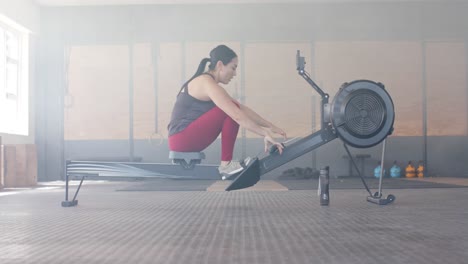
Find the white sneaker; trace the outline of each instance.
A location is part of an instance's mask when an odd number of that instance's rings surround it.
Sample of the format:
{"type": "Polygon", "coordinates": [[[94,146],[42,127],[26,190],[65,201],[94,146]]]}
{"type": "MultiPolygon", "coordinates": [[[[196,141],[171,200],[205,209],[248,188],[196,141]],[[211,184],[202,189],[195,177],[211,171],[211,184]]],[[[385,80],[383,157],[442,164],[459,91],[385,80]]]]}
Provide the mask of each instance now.
{"type": "Polygon", "coordinates": [[[218,169],[219,172],[222,176],[222,180],[225,180],[231,176],[243,170],[248,166],[251,161],[250,157],[245,158],[242,162],[231,160],[228,164],[223,166],[219,166],[218,169]]]}
{"type": "Polygon", "coordinates": [[[250,157],[245,158],[243,161],[243,165],[245,169],[248,165],[249,165],[252,160],[252,158],[250,157]]]}

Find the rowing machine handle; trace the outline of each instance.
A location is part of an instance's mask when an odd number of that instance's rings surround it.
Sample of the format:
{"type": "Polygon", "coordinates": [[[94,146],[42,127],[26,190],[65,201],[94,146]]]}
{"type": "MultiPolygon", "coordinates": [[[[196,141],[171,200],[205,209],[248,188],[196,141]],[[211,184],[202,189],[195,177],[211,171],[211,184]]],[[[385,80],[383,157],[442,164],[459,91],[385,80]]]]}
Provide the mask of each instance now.
{"type": "MultiPolygon", "coordinates": [[[[272,145],[269,150],[269,154],[272,154],[278,151],[278,149],[276,145],[272,145]]],[[[285,146],[282,142],[281,144],[283,147],[284,148],[285,146]]]]}

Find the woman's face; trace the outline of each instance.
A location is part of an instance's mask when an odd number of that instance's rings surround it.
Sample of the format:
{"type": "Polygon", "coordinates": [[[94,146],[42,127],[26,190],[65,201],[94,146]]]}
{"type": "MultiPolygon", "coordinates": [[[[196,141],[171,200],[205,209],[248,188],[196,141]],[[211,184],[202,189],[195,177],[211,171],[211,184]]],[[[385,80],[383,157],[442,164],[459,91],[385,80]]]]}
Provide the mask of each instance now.
{"type": "Polygon", "coordinates": [[[228,84],[235,75],[236,77],[236,71],[238,64],[238,59],[239,58],[235,57],[229,63],[225,65],[220,61],[219,61],[221,68],[220,66],[219,77],[218,81],[224,84],[228,84]]]}

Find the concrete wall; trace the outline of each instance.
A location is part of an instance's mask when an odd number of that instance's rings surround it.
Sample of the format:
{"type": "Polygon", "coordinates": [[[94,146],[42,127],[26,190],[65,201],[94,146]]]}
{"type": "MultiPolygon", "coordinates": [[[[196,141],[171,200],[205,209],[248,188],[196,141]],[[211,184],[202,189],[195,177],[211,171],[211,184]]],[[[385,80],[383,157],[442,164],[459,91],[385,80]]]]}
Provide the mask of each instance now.
{"type": "MultiPolygon", "coordinates": [[[[386,41],[403,40],[419,41],[438,40],[455,40],[467,43],[468,35],[468,4],[464,3],[388,3],[280,4],[197,5],[193,6],[176,5],[154,6],[52,7],[42,8],[40,51],[38,81],[41,105],[38,119],[38,131],[40,180],[62,179],[64,158],[86,157],[125,156],[129,154],[129,142],[125,140],[115,141],[80,141],[63,143],[63,101],[65,81],[63,72],[64,66],[63,56],[65,47],[73,45],[122,44],[137,42],[200,41],[238,41],[242,42],[265,41],[310,41],[343,40],[355,41],[370,40],[386,41]]],[[[468,168],[462,157],[466,156],[468,145],[465,135],[458,137],[441,137],[427,138],[429,167],[435,174],[443,176],[461,176],[468,168]]],[[[411,137],[393,137],[389,141],[387,158],[390,162],[394,160],[403,161],[423,159],[423,136],[411,137]]],[[[341,144],[336,140],[317,150],[317,167],[323,164],[332,166],[337,175],[347,172],[347,163],[342,157],[344,151],[335,151],[341,144]]],[[[164,161],[168,151],[165,145],[153,148],[144,141],[136,141],[135,146],[135,156],[140,156],[149,161],[164,161]]],[[[243,151],[249,155],[256,154],[261,141],[252,139],[248,144],[249,149],[243,151]]],[[[371,154],[374,161],[369,161],[369,173],[380,154],[379,147],[363,151],[371,154]]],[[[206,151],[210,157],[216,157],[220,147],[215,144],[206,151]]],[[[289,166],[307,166],[309,157],[301,157],[297,163],[292,162],[289,166]]]]}
{"type": "Polygon", "coordinates": [[[33,34],[40,34],[40,9],[38,5],[34,1],[30,0],[17,0],[15,1],[0,1],[0,13],[8,17],[24,27],[32,31],[33,34]]]}

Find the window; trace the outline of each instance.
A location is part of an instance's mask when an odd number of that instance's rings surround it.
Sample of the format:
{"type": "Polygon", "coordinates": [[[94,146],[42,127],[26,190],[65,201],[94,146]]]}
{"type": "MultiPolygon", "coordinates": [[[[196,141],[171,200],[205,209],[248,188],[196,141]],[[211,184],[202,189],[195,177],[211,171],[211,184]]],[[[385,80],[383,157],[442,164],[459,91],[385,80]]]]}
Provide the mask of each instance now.
{"type": "Polygon", "coordinates": [[[0,16],[0,133],[4,133],[22,135],[28,135],[29,113],[29,102],[28,98],[29,93],[28,72],[28,31],[7,18],[0,16]]]}
{"type": "Polygon", "coordinates": [[[19,63],[18,58],[19,60],[19,46],[18,35],[13,33],[9,31],[5,31],[5,55],[6,61],[5,59],[6,65],[6,95],[7,99],[11,99],[16,100],[18,93],[18,83],[19,85],[18,79],[19,75],[18,73],[19,63]]]}

